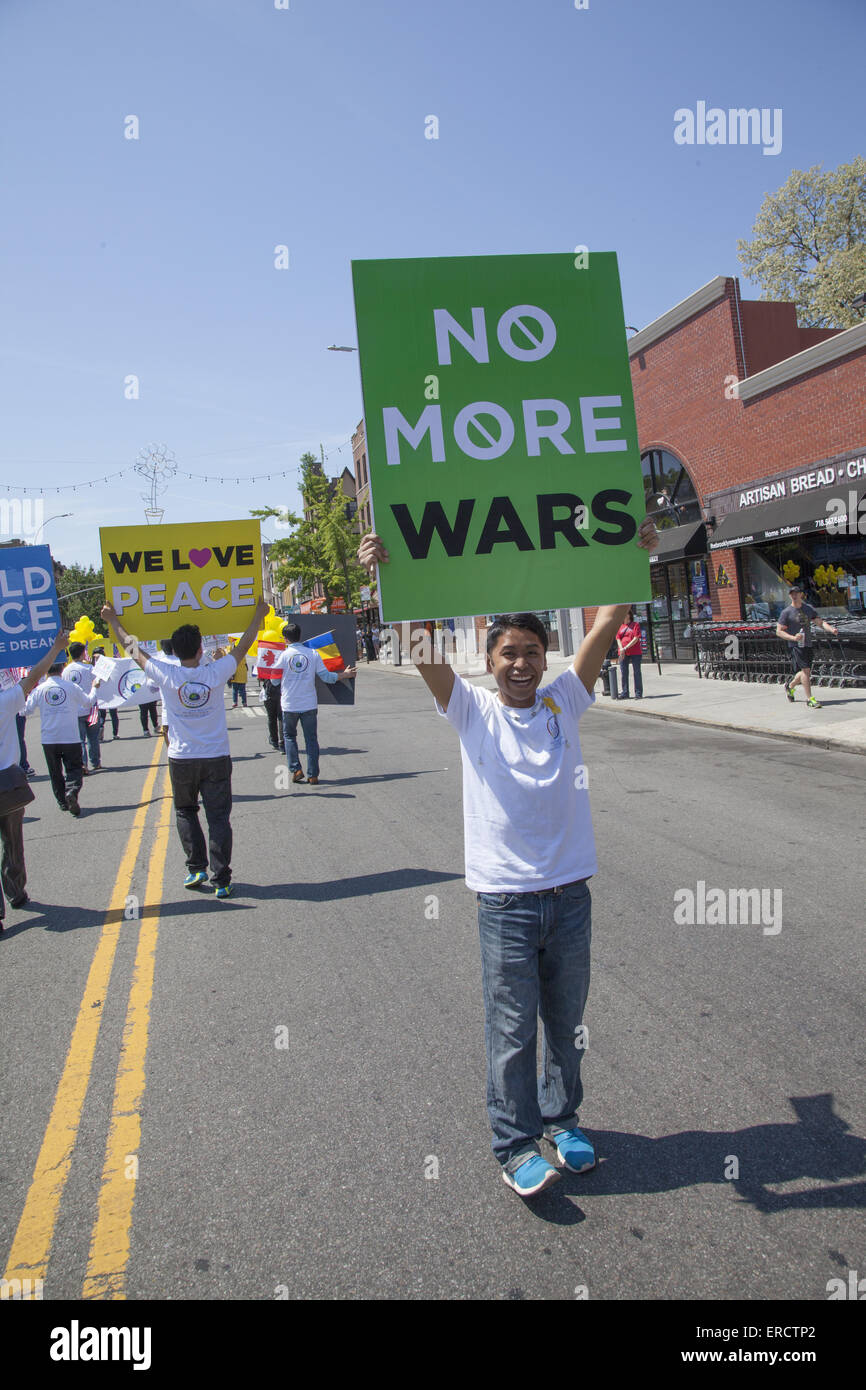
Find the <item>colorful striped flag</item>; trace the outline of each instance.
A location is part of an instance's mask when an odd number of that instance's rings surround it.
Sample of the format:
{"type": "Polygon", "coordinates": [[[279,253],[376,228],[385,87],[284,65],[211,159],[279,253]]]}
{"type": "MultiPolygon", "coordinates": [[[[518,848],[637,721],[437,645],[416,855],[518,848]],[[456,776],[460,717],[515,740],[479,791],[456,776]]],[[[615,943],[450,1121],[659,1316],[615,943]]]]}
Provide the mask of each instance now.
{"type": "Polygon", "coordinates": [[[346,669],[343,659],[335,642],[333,631],[329,631],[306,640],[301,643],[318,652],[329,671],[341,671],[346,669]]]}

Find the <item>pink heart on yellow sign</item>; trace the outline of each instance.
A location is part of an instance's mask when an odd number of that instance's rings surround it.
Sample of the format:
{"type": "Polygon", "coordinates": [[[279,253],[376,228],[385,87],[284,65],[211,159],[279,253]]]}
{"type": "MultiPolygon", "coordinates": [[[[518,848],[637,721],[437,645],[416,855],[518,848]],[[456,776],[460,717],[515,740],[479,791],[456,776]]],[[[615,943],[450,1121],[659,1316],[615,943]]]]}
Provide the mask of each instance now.
{"type": "Polygon", "coordinates": [[[189,558],[192,563],[200,568],[204,567],[208,562],[211,557],[212,553],[211,549],[207,548],[201,549],[191,549],[189,552],[189,558]]]}

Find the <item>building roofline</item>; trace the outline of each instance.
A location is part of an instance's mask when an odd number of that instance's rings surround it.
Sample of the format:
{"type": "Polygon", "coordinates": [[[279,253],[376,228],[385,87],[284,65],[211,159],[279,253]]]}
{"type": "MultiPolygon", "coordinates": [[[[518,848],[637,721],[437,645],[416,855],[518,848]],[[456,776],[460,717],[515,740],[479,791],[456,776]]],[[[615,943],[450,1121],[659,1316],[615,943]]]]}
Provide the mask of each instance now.
{"type": "Polygon", "coordinates": [[[642,351],[690,318],[723,297],[729,277],[719,275],[628,339],[628,353],[630,358],[642,351]]]}
{"type": "Polygon", "coordinates": [[[742,379],[734,387],[734,392],[740,400],[747,401],[773,388],[866,347],[866,320],[769,367],[753,376],[742,379]]]}

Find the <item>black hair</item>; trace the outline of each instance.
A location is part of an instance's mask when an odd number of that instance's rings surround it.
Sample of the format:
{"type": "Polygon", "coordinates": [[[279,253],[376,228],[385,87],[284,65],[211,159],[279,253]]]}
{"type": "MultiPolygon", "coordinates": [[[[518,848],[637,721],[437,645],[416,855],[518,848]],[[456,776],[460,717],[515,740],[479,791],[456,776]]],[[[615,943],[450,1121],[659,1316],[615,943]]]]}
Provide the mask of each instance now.
{"type": "Polygon", "coordinates": [[[287,642],[291,643],[296,642],[300,639],[301,631],[299,626],[294,623],[285,623],[282,629],[283,636],[287,642]]]}
{"type": "Polygon", "coordinates": [[[170,639],[174,654],[182,661],[191,659],[197,656],[202,644],[200,629],[196,625],[184,624],[173,632],[170,639]]]}
{"type": "Polygon", "coordinates": [[[56,662],[49,667],[48,674],[51,675],[62,672],[65,663],[61,660],[56,662]]]}
{"type": "Polygon", "coordinates": [[[92,650],[92,655],[100,654],[105,655],[105,650],[104,646],[95,646],[92,650]]]}
{"type": "Polygon", "coordinates": [[[85,645],[79,642],[70,642],[68,650],[70,659],[77,661],[86,650],[85,645]]]}
{"type": "Polygon", "coordinates": [[[533,632],[539,639],[546,654],[548,647],[548,635],[545,626],[535,613],[512,613],[501,615],[495,619],[487,634],[487,654],[490,655],[506,630],[510,628],[527,630],[533,632]]]}
{"type": "Polygon", "coordinates": [[[169,639],[164,639],[159,643],[164,654],[171,657],[174,653],[173,650],[172,641],[169,639]]]}

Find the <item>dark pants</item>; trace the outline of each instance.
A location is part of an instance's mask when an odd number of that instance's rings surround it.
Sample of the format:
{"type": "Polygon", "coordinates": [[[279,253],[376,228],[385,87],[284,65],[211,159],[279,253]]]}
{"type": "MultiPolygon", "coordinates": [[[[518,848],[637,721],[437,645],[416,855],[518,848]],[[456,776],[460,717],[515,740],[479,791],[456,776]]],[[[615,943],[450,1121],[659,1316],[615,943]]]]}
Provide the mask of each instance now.
{"type": "Polygon", "coordinates": [[[16,714],[16,724],[19,746],[19,766],[26,772],[29,768],[25,738],[25,732],[26,720],[24,716],[20,714],[16,714]]]}
{"type": "Polygon", "coordinates": [[[232,831],[230,821],[232,801],[231,784],[231,757],[225,756],[211,759],[168,759],[178,831],[190,873],[207,870],[209,853],[212,883],[218,886],[228,885],[231,880],[232,831]],[[208,843],[207,848],[199,819],[199,793],[204,808],[208,829],[208,843]]]}
{"type": "Polygon", "coordinates": [[[24,856],[23,835],[24,807],[5,816],[0,816],[0,840],[2,840],[2,865],[0,865],[0,881],[2,885],[0,892],[0,918],[4,916],[5,907],[3,897],[4,893],[12,901],[19,899],[25,893],[26,879],[26,869],[24,856]]]}
{"type": "Polygon", "coordinates": [[[65,808],[67,792],[74,790],[79,791],[83,783],[83,757],[81,743],[73,744],[56,744],[42,745],[54,795],[59,805],[65,808]]]}
{"type": "Polygon", "coordinates": [[[299,712],[283,711],[284,743],[289,769],[293,772],[302,770],[296,738],[299,720],[304,733],[305,750],[308,761],[308,778],[319,777],[319,746],[317,738],[317,709],[307,711],[299,712]]]}
{"type": "Polygon", "coordinates": [[[78,721],[81,744],[83,766],[87,765],[87,756],[89,750],[90,762],[93,767],[98,767],[101,760],[99,742],[99,732],[97,724],[89,725],[87,716],[80,716],[78,721]]]}
{"type": "Polygon", "coordinates": [[[113,736],[117,738],[119,731],[119,716],[116,708],[100,710],[98,726],[99,730],[100,740],[104,738],[104,728],[106,721],[106,716],[110,716],[113,736]]]}
{"type": "Polygon", "coordinates": [[[158,729],[157,701],[144,703],[139,706],[139,715],[143,733],[148,731],[148,715],[149,713],[154,731],[158,729]]]}
{"type": "Polygon", "coordinates": [[[237,706],[238,699],[239,695],[243,705],[246,709],[247,703],[246,684],[239,682],[230,682],[233,698],[233,708],[237,706]]]}
{"type": "Polygon", "coordinates": [[[265,708],[268,722],[269,738],[271,745],[284,751],[284,742],[281,703],[281,682],[274,682],[265,687],[265,708]]]}
{"type": "Polygon", "coordinates": [[[641,655],[627,655],[620,660],[620,673],[623,697],[628,697],[629,689],[629,666],[633,669],[634,676],[635,694],[639,697],[643,695],[641,667],[641,655]]]}

